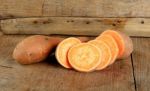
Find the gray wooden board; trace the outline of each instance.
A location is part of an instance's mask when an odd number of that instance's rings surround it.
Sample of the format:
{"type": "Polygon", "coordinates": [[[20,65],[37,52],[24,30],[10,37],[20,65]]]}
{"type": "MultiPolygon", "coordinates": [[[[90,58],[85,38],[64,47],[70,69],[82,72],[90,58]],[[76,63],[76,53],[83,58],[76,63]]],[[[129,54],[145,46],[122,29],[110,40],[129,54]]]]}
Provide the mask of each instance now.
{"type": "Polygon", "coordinates": [[[11,56],[13,50],[16,44],[20,41],[26,37],[27,36],[11,35],[4,35],[0,37],[1,44],[0,42],[0,87],[1,91],[135,91],[134,85],[134,81],[132,72],[132,68],[131,59],[130,57],[124,60],[121,60],[116,62],[112,65],[102,71],[97,71],[89,73],[83,73],[72,70],[69,70],[62,67],[56,62],[55,56],[51,54],[45,61],[40,63],[29,65],[21,65],[14,61],[11,56]]]}
{"type": "Polygon", "coordinates": [[[150,38],[133,38],[134,46],[134,51],[132,56],[134,68],[134,71],[136,83],[136,87],[137,91],[150,91],[150,38]]]}

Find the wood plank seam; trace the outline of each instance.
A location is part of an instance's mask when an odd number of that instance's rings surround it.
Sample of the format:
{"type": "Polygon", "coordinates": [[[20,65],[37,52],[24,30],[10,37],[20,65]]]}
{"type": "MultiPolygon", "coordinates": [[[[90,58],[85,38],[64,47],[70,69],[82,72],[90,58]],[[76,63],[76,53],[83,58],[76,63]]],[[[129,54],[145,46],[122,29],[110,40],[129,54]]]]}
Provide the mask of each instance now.
{"type": "Polygon", "coordinates": [[[133,39],[134,49],[133,54],[132,52],[133,58],[132,56],[133,60],[134,69],[135,77],[136,81],[137,91],[149,91],[150,87],[149,89],[150,85],[149,87],[150,79],[150,64],[149,66],[150,62],[150,53],[149,55],[150,49],[150,38],[131,38],[133,39]]]}
{"type": "MultiPolygon", "coordinates": [[[[60,17],[64,18],[68,17],[69,18],[104,18],[102,19],[109,18],[113,18],[111,19],[116,18],[132,18],[130,19],[135,18],[135,19],[138,18],[136,19],[141,18],[149,19],[150,17],[98,17],[94,16],[96,17],[88,16],[31,16],[23,17],[25,16],[20,17],[22,16],[18,16],[16,17],[2,18],[0,18],[0,20],[6,20],[11,19],[15,19],[28,18],[46,18],[51,17],[49,18],[54,17],[56,17],[60,18],[60,17]]],[[[45,11],[40,11],[43,12],[45,11]]],[[[141,20],[141,22],[142,22],[142,21],[141,20]]]]}
{"type": "Polygon", "coordinates": [[[131,54],[131,58],[132,70],[134,81],[135,91],[137,91],[137,87],[135,75],[134,65],[133,58],[133,54],[131,54]]]}

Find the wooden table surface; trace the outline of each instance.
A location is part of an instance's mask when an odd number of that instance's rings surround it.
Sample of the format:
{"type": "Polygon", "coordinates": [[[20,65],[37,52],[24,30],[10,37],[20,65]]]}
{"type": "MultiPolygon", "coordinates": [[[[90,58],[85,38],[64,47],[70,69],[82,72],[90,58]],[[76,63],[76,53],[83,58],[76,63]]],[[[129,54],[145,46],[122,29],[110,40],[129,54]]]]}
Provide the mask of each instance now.
{"type": "Polygon", "coordinates": [[[89,73],[83,73],[72,70],[68,70],[62,67],[57,63],[54,55],[52,54],[43,62],[35,64],[29,65],[21,65],[14,61],[11,56],[13,50],[16,44],[20,41],[26,37],[27,36],[15,35],[1,35],[0,38],[0,91],[150,91],[150,58],[150,38],[132,38],[134,45],[134,51],[131,56],[124,60],[119,60],[117,61],[112,65],[105,69],[101,71],[97,71],[89,73]]]}
{"type": "MultiPolygon", "coordinates": [[[[6,34],[61,34],[88,35],[95,36],[103,31],[107,29],[111,29],[120,30],[126,33],[131,36],[150,37],[150,0],[112,0],[114,1],[106,0],[0,0],[0,31],[2,31],[6,34]]],[[[97,71],[89,73],[83,73],[72,70],[68,70],[60,66],[57,62],[55,58],[54,53],[50,55],[45,61],[40,63],[29,65],[21,65],[16,62],[12,58],[12,52],[16,44],[27,36],[21,35],[4,35],[0,33],[0,91],[150,91],[150,52],[150,38],[138,38],[136,37],[132,38],[134,45],[134,51],[131,56],[124,60],[117,61],[112,65],[105,69],[101,71],[97,71]]]]}

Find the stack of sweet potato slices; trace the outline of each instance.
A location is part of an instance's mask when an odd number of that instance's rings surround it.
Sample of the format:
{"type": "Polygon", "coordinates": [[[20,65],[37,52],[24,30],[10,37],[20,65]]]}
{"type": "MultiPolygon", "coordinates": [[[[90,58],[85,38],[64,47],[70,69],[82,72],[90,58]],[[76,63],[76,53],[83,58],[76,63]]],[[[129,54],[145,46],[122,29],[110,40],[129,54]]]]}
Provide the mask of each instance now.
{"type": "Polygon", "coordinates": [[[66,68],[72,68],[78,71],[85,72],[90,72],[96,70],[102,70],[112,64],[118,59],[124,59],[128,57],[132,53],[133,49],[133,44],[131,38],[125,34],[121,32],[113,30],[107,30],[105,31],[93,40],[89,40],[88,42],[88,38],[78,38],[72,37],[65,39],[60,43],[58,45],[55,53],[56,57],[56,58],[61,65],[66,68]]]}

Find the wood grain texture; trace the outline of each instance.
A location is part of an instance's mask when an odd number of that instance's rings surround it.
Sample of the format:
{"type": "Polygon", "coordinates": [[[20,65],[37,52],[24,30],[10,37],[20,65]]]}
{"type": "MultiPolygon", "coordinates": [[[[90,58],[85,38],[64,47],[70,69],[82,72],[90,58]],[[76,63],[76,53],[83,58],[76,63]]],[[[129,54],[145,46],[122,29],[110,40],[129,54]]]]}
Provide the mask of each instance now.
{"type": "Polygon", "coordinates": [[[40,18],[21,18],[13,19],[1,20],[1,27],[2,31],[6,34],[56,34],[75,35],[88,35],[95,36],[107,29],[114,29],[122,31],[126,33],[131,36],[139,36],[150,37],[150,19],[148,18],[90,18],[72,17],[44,17],[40,18]]]}
{"type": "Polygon", "coordinates": [[[42,15],[41,11],[42,13],[42,4],[44,0],[0,0],[0,17],[1,19],[6,18],[22,17],[36,16],[40,16],[42,15]]]}
{"type": "Polygon", "coordinates": [[[102,71],[98,71],[90,73],[83,73],[77,72],[73,70],[68,70],[62,67],[57,63],[55,58],[54,55],[50,55],[45,61],[45,62],[29,65],[21,65],[17,63],[11,58],[11,54],[16,44],[17,43],[26,37],[27,36],[10,35],[6,36],[6,35],[0,37],[0,42],[1,40],[0,47],[0,51],[1,49],[0,56],[0,83],[0,87],[2,91],[53,91],[135,91],[134,86],[134,82],[132,72],[132,68],[130,56],[127,60],[118,61],[109,67],[102,71]]]}
{"type": "Polygon", "coordinates": [[[0,29],[0,36],[4,34],[3,33],[0,29]]]}
{"type": "Polygon", "coordinates": [[[13,63],[16,63],[12,60],[12,56],[13,50],[15,47],[15,45],[23,39],[26,37],[22,35],[17,37],[15,36],[11,37],[11,38],[5,35],[1,35],[0,38],[0,43],[1,41],[0,46],[1,44],[0,52],[0,56],[1,56],[0,60],[0,64],[4,66],[12,67],[13,65],[13,63]]]}
{"type": "Polygon", "coordinates": [[[149,5],[150,1],[148,0],[112,0],[114,1],[106,0],[73,0],[75,1],[69,0],[0,0],[0,14],[1,18],[23,17],[44,16],[79,16],[98,17],[150,17],[150,7],[149,5]]]}
{"type": "Polygon", "coordinates": [[[150,84],[149,86],[150,82],[150,52],[149,54],[150,50],[150,38],[135,38],[133,39],[134,47],[134,51],[132,57],[133,61],[134,71],[136,83],[136,87],[137,91],[149,91],[150,89],[150,84]]]}
{"type": "MultiPolygon", "coordinates": [[[[0,25],[0,36],[4,34],[3,33],[0,25]]],[[[1,19],[0,22],[1,24],[1,19]]]]}

